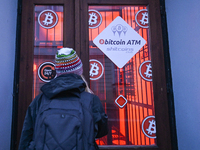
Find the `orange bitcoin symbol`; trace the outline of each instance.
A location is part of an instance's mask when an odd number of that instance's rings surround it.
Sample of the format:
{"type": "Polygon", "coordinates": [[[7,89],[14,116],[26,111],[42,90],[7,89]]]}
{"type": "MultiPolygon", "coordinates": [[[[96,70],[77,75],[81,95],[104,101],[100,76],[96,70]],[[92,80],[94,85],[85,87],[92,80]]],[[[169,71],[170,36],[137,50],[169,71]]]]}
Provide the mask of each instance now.
{"type": "Polygon", "coordinates": [[[89,10],[89,21],[88,19],[89,28],[97,28],[102,22],[102,16],[101,15],[98,11],[94,10],[89,10]]]}
{"type": "Polygon", "coordinates": [[[90,75],[90,80],[96,80],[102,77],[104,70],[103,65],[98,60],[92,59],[90,61],[90,73],[89,71],[90,75]]]}

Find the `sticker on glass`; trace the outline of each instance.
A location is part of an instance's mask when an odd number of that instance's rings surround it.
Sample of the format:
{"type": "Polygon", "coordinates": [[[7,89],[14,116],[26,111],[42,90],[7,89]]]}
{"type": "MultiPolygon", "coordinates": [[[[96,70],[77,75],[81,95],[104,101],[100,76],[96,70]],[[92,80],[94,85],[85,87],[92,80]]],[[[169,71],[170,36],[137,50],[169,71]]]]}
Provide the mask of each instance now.
{"type": "Polygon", "coordinates": [[[142,123],[142,130],[145,135],[150,138],[156,138],[156,125],[155,116],[149,116],[145,118],[142,123]]]}
{"type": "Polygon", "coordinates": [[[139,10],[135,16],[135,20],[138,25],[143,28],[148,28],[149,27],[148,24],[148,13],[147,9],[141,9],[143,10],[139,10]]]}
{"type": "Polygon", "coordinates": [[[93,28],[91,29],[96,28],[101,25],[102,21],[102,17],[100,13],[98,11],[94,10],[89,10],[89,21],[88,19],[89,28],[93,28]]]}
{"type": "Polygon", "coordinates": [[[102,63],[95,59],[91,59],[90,62],[90,73],[89,71],[90,76],[90,80],[97,80],[101,78],[104,72],[104,68],[102,64],[102,63]]]}
{"type": "Polygon", "coordinates": [[[142,37],[128,24],[119,16],[113,20],[97,37],[93,40],[93,43],[110,59],[117,67],[122,68],[146,43],[145,39],[142,37]]]}
{"type": "Polygon", "coordinates": [[[51,82],[49,81],[53,79],[57,77],[56,76],[55,64],[51,62],[45,62],[41,64],[38,69],[38,75],[41,80],[45,82],[51,82]]]}
{"type": "Polygon", "coordinates": [[[49,10],[48,9],[43,11],[39,14],[38,18],[38,22],[40,25],[41,26],[46,29],[50,29],[56,26],[58,22],[58,16],[55,11],[49,10]]]}
{"type": "Polygon", "coordinates": [[[146,61],[145,61],[140,65],[139,70],[140,75],[144,80],[148,81],[152,81],[152,69],[151,62],[152,61],[148,60],[146,61]]]}
{"type": "Polygon", "coordinates": [[[121,108],[123,108],[127,103],[127,99],[122,95],[120,95],[115,101],[116,104],[121,108]]]}

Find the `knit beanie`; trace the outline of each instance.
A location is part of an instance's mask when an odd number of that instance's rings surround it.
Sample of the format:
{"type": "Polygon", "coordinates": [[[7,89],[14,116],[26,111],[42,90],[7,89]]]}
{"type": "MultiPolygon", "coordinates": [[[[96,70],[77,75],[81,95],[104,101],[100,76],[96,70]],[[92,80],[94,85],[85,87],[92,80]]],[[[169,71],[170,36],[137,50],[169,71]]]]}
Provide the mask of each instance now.
{"type": "Polygon", "coordinates": [[[72,73],[80,75],[83,73],[83,66],[81,60],[76,53],[72,48],[63,48],[59,50],[58,50],[55,56],[55,65],[56,73],[59,75],[64,74],[68,74],[72,73]]]}

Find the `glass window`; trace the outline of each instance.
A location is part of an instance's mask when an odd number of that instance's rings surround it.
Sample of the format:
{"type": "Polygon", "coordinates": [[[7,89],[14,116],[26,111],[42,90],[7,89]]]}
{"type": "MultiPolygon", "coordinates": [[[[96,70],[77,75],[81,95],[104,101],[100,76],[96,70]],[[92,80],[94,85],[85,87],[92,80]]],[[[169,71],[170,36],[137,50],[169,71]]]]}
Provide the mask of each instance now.
{"type": "Polygon", "coordinates": [[[89,44],[90,78],[90,86],[94,93],[99,96],[109,118],[108,122],[109,126],[109,134],[105,137],[96,140],[99,145],[156,145],[156,134],[155,117],[154,102],[152,78],[151,57],[149,42],[148,11],[146,6],[89,6],[88,16],[89,30],[89,44]]]}
{"type": "Polygon", "coordinates": [[[46,82],[48,82],[52,79],[56,77],[56,74],[54,64],[55,54],[57,50],[63,47],[63,6],[49,5],[36,5],[35,8],[35,12],[34,43],[34,53],[33,74],[33,92],[32,96],[33,98],[38,95],[40,91],[40,87],[46,82]]]}

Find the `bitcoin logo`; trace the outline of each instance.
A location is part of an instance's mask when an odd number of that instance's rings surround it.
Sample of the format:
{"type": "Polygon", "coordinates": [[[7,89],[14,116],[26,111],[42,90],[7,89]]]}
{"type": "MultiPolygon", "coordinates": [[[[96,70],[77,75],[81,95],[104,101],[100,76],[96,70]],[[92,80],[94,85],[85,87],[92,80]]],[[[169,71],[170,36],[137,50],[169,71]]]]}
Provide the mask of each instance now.
{"type": "Polygon", "coordinates": [[[50,10],[45,10],[41,12],[38,16],[38,22],[40,25],[41,26],[44,28],[49,29],[55,27],[58,21],[58,17],[56,13],[54,11],[50,10]]]}
{"type": "Polygon", "coordinates": [[[102,39],[100,39],[99,42],[100,44],[104,44],[104,40],[102,39]]]}
{"type": "Polygon", "coordinates": [[[103,74],[104,70],[102,63],[97,60],[93,59],[91,59],[90,62],[90,73],[89,71],[90,76],[90,80],[96,80],[101,78],[103,74]]]}
{"type": "Polygon", "coordinates": [[[98,18],[95,13],[91,12],[93,13],[89,13],[90,17],[89,18],[89,25],[93,25],[97,23],[97,18],[98,18]]]}
{"type": "Polygon", "coordinates": [[[148,13],[146,12],[144,13],[142,13],[142,19],[140,21],[142,25],[144,25],[148,24],[148,13]]]}
{"type": "Polygon", "coordinates": [[[151,120],[150,122],[149,120],[149,127],[145,130],[148,131],[148,134],[151,135],[156,133],[156,127],[155,120],[151,120]]]}
{"type": "Polygon", "coordinates": [[[155,116],[149,116],[145,118],[142,123],[142,130],[145,135],[150,138],[156,138],[156,125],[155,116]]]}
{"type": "Polygon", "coordinates": [[[98,64],[94,63],[91,63],[90,76],[93,77],[94,75],[98,75],[99,69],[98,64]]]}
{"type": "Polygon", "coordinates": [[[149,65],[146,65],[146,69],[147,68],[145,73],[144,71],[144,73],[148,79],[149,78],[152,77],[152,72],[151,67],[152,69],[151,64],[147,64],[149,65]]]}
{"type": "Polygon", "coordinates": [[[140,65],[139,70],[140,75],[144,80],[148,81],[152,81],[152,69],[151,62],[152,61],[148,60],[144,62],[140,65]]]}
{"type": "Polygon", "coordinates": [[[147,9],[141,9],[143,10],[139,10],[135,16],[135,20],[138,25],[143,28],[148,28],[149,27],[148,24],[148,13],[147,9]]]}
{"type": "Polygon", "coordinates": [[[44,24],[44,25],[48,25],[53,23],[53,18],[52,13],[49,13],[49,12],[44,15],[46,16],[44,22],[43,20],[44,24]]]}
{"type": "Polygon", "coordinates": [[[89,21],[88,19],[89,28],[97,28],[102,22],[102,16],[101,15],[98,11],[94,10],[89,10],[89,21]]]}

